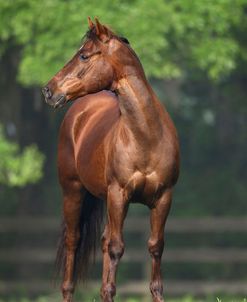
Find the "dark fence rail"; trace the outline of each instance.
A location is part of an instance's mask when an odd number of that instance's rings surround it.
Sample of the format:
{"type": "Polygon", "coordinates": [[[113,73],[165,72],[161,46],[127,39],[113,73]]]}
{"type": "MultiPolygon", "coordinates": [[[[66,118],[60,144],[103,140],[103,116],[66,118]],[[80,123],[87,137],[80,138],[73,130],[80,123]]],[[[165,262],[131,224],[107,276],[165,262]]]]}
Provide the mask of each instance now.
{"type": "MultiPolygon", "coordinates": [[[[184,233],[191,232],[195,233],[212,232],[224,232],[228,231],[235,232],[247,232],[247,217],[227,218],[215,218],[199,218],[198,219],[192,218],[170,218],[167,223],[166,230],[169,232],[173,232],[184,233]]],[[[35,217],[22,217],[20,218],[0,218],[0,233],[7,232],[30,232],[32,233],[36,231],[57,231],[59,228],[59,219],[52,217],[45,218],[35,217]]],[[[129,231],[140,231],[149,230],[149,219],[146,217],[127,217],[126,222],[124,228],[129,231]]]]}
{"type": "MultiPolygon", "coordinates": [[[[180,249],[172,248],[174,249],[169,248],[164,250],[164,262],[196,262],[219,263],[221,262],[226,263],[238,263],[247,262],[247,249],[239,249],[227,248],[229,249],[222,248],[218,249],[214,248],[186,248],[180,249]]],[[[28,263],[33,263],[37,262],[42,263],[53,262],[56,251],[55,249],[34,248],[26,249],[18,249],[1,249],[0,254],[0,261],[6,262],[17,263],[23,262],[28,263]]],[[[127,249],[121,261],[122,262],[141,262],[147,261],[147,255],[138,249],[132,249],[127,249]]],[[[100,252],[97,256],[97,261],[101,261],[101,255],[100,252]]]]}
{"type": "MultiPolygon", "coordinates": [[[[241,264],[247,263],[247,248],[221,247],[194,247],[172,248],[167,248],[164,253],[163,261],[166,263],[172,262],[181,263],[236,263],[241,264]]],[[[225,236],[229,233],[239,232],[246,236],[247,228],[247,217],[235,218],[225,218],[175,219],[170,218],[167,224],[166,233],[187,234],[221,234],[225,236]]],[[[217,281],[179,280],[165,280],[165,291],[169,294],[173,294],[177,295],[184,294],[212,294],[217,292],[221,292],[227,294],[247,294],[246,280],[221,280],[217,281]]],[[[58,218],[23,217],[21,218],[2,218],[0,221],[0,235],[7,234],[20,234],[22,235],[39,234],[46,236],[46,234],[54,233],[54,238],[58,235],[60,227],[58,218]]],[[[55,255],[55,246],[43,247],[24,246],[20,247],[6,247],[2,246],[0,250],[0,263],[16,265],[22,263],[37,264],[53,263],[55,255]]],[[[32,280],[8,281],[0,280],[0,292],[7,293],[11,293],[16,291],[20,288],[28,288],[29,293],[39,293],[53,290],[51,283],[44,280],[32,280]]],[[[146,278],[148,281],[149,265],[149,257],[146,249],[135,247],[129,247],[125,252],[122,262],[129,263],[135,262],[140,264],[147,273],[146,278]]],[[[125,226],[125,232],[130,233],[135,232],[140,234],[140,240],[146,237],[149,232],[149,221],[148,217],[128,217],[125,226]]],[[[118,293],[127,294],[138,294],[145,295],[148,291],[149,286],[146,281],[135,280],[128,283],[122,284],[118,287],[118,293]]],[[[89,287],[99,286],[99,283],[91,282],[89,287]]],[[[101,260],[100,252],[97,257],[97,261],[101,260]]]]}

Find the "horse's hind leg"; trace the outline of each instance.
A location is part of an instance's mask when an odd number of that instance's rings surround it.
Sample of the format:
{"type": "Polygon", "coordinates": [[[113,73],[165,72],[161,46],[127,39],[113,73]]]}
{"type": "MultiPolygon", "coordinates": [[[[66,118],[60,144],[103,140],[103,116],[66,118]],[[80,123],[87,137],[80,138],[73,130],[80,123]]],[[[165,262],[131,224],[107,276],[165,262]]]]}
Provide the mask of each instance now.
{"type": "Polygon", "coordinates": [[[77,247],[80,237],[80,229],[79,227],[81,211],[83,195],[82,186],[79,181],[71,181],[68,186],[64,187],[63,200],[64,198],[63,208],[65,228],[65,253],[64,274],[62,288],[63,297],[65,302],[71,302],[75,286],[74,274],[75,266],[75,255],[77,247]]]}
{"type": "Polygon", "coordinates": [[[113,298],[116,293],[116,275],[118,263],[124,252],[124,245],[122,231],[124,220],[125,219],[128,207],[128,202],[124,198],[124,193],[122,189],[116,185],[114,187],[110,187],[108,191],[107,204],[108,224],[103,235],[102,245],[103,253],[103,276],[101,292],[101,298],[103,302],[113,302],[113,298]]]}
{"type": "Polygon", "coordinates": [[[167,190],[157,202],[155,206],[151,211],[150,224],[151,222],[151,234],[150,238],[148,242],[149,251],[152,259],[152,267],[150,287],[151,295],[152,293],[153,302],[164,302],[163,295],[163,289],[161,275],[161,259],[164,247],[164,230],[166,219],[168,215],[170,207],[172,194],[171,195],[171,190],[167,190]]]}
{"type": "Polygon", "coordinates": [[[103,302],[106,295],[105,291],[106,291],[107,284],[108,280],[109,269],[110,259],[108,251],[108,247],[110,238],[110,231],[109,226],[107,221],[101,240],[101,245],[103,257],[103,264],[102,277],[101,296],[103,302]]]}

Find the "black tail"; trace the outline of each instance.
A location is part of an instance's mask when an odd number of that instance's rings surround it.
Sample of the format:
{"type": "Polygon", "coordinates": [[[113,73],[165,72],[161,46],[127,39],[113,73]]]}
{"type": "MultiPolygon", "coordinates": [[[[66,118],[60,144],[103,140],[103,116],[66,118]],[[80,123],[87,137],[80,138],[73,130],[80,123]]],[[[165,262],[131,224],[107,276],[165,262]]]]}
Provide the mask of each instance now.
{"type": "MultiPolygon", "coordinates": [[[[98,241],[99,243],[101,232],[101,226],[103,221],[104,213],[104,202],[97,198],[87,191],[87,192],[83,200],[80,219],[80,238],[76,252],[75,257],[74,282],[76,283],[78,279],[85,280],[87,275],[89,266],[95,259],[95,254],[98,241]]],[[[56,267],[58,276],[60,273],[64,274],[65,267],[66,251],[65,241],[66,231],[66,227],[64,221],[62,225],[63,230],[61,238],[59,243],[56,260],[56,267]]]]}

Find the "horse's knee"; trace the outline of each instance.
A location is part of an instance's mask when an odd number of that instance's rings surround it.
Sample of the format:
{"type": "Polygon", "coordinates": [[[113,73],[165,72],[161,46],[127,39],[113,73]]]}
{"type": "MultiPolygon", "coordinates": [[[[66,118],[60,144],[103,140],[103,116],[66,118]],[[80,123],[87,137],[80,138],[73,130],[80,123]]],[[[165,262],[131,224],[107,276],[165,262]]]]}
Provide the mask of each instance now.
{"type": "Polygon", "coordinates": [[[124,244],[122,240],[110,240],[109,245],[108,243],[108,248],[109,254],[111,259],[118,260],[121,258],[124,252],[124,244]]]}
{"type": "Polygon", "coordinates": [[[150,238],[148,242],[148,246],[149,252],[151,256],[151,257],[156,258],[161,258],[163,252],[164,246],[164,239],[162,238],[158,239],[150,238]]]}

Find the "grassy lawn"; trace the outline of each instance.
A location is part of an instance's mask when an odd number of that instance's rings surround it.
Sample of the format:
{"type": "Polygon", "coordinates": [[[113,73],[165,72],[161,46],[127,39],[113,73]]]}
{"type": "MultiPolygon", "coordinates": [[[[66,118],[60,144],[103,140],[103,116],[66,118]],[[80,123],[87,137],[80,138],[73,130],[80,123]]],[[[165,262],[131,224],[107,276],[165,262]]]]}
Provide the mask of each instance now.
{"type": "MultiPolygon", "coordinates": [[[[204,298],[198,299],[190,297],[183,297],[179,298],[171,298],[166,299],[166,302],[247,302],[246,298],[216,298],[218,297],[214,298],[213,297],[209,298],[204,298]]],[[[60,302],[61,298],[57,296],[48,296],[46,297],[42,297],[35,299],[20,298],[16,299],[1,299],[0,297],[0,302],[60,302]]],[[[115,300],[117,302],[150,302],[152,301],[148,299],[132,298],[121,298],[121,299],[117,297],[115,300]]],[[[86,302],[100,302],[99,298],[88,297],[80,298],[79,297],[74,301],[77,302],[83,301],[86,302]]]]}

